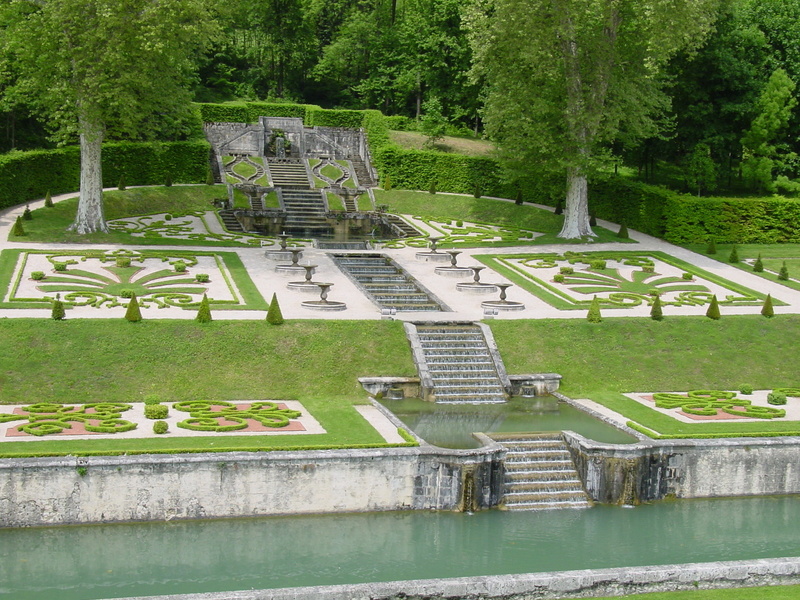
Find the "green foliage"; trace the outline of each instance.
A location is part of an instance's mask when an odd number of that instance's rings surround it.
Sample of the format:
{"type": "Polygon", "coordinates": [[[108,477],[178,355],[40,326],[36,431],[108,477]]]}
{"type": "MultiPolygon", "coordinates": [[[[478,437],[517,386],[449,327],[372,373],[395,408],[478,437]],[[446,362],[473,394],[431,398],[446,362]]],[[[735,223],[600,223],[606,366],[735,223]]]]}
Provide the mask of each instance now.
{"type": "Polygon", "coordinates": [[[711,255],[713,255],[717,253],[716,246],[716,242],[714,238],[710,238],[708,245],[706,249],[706,254],[711,255]]]}
{"type": "Polygon", "coordinates": [[[587,321],[591,323],[600,323],[602,320],[600,309],[600,305],[597,296],[594,296],[589,308],[587,316],[587,321]]]}
{"type": "Polygon", "coordinates": [[[721,318],[721,314],[718,302],[716,295],[714,295],[710,304],[706,312],[706,316],[710,319],[714,320],[718,320],[721,318]]]}
{"type": "Polygon", "coordinates": [[[744,395],[750,395],[753,393],[754,389],[752,385],[744,384],[740,386],[739,387],[739,392],[744,395]]]}
{"type": "Polygon", "coordinates": [[[728,258],[728,262],[733,263],[738,263],[739,261],[737,246],[734,244],[731,250],[730,254],[728,258]]]}
{"type": "Polygon", "coordinates": [[[146,406],[151,405],[158,405],[162,401],[160,396],[156,394],[149,394],[144,396],[143,401],[146,406]]]}
{"type": "Polygon", "coordinates": [[[682,272],[682,279],[686,281],[692,281],[694,277],[692,273],[688,272],[684,272],[683,274],[682,272]]]}
{"type": "Polygon", "coordinates": [[[629,239],[629,235],[627,227],[624,222],[622,223],[617,234],[617,237],[624,239],[629,239]]]}
{"type": "Polygon", "coordinates": [[[65,308],[63,303],[60,299],[60,295],[57,294],[55,299],[52,304],[51,313],[51,318],[54,320],[64,320],[66,317],[66,313],[65,308]]]}
{"type": "Polygon", "coordinates": [[[164,421],[156,421],[153,425],[153,432],[159,435],[166,434],[169,429],[168,423],[164,421]]]}
{"type": "Polygon", "coordinates": [[[447,129],[447,121],[442,113],[442,104],[438,97],[433,96],[428,98],[423,104],[423,116],[421,122],[421,130],[427,137],[425,147],[430,149],[434,148],[435,144],[443,139],[447,129]]]}
{"type": "Polygon", "coordinates": [[[167,174],[166,178],[164,183],[165,187],[170,187],[173,185],[173,181],[171,175],[167,174]]]}
{"type": "Polygon", "coordinates": [[[651,319],[658,321],[663,320],[663,311],[660,296],[656,295],[651,308],[650,315],[651,319]]]}
{"type": "Polygon", "coordinates": [[[15,237],[21,237],[26,235],[22,222],[22,218],[18,215],[17,217],[11,231],[11,235],[15,237]]]}
{"type": "Polygon", "coordinates": [[[117,256],[115,259],[115,263],[117,267],[126,268],[131,266],[131,256],[117,256]]]}
{"type": "Polygon", "coordinates": [[[30,208],[26,204],[26,207],[23,212],[22,216],[23,220],[32,220],[33,218],[30,208]]]}
{"type": "Polygon", "coordinates": [[[604,260],[597,259],[599,260],[591,260],[590,263],[590,268],[594,270],[605,270],[607,267],[607,262],[604,260]]]}
{"type": "Polygon", "coordinates": [[[783,263],[778,275],[778,280],[787,281],[789,280],[789,275],[788,268],[785,261],[783,261],[783,263]]]}
{"type": "Polygon", "coordinates": [[[206,294],[204,294],[199,306],[195,321],[199,323],[208,323],[212,321],[212,316],[209,302],[206,294]]]}
{"type": "Polygon", "coordinates": [[[563,202],[559,200],[556,204],[555,206],[554,213],[556,215],[562,215],[563,213],[563,202]]]}
{"type": "Polygon", "coordinates": [[[125,319],[130,322],[138,322],[142,321],[142,317],[140,307],[137,298],[135,294],[133,294],[128,304],[127,309],[125,315],[125,319]]]}
{"type": "Polygon", "coordinates": [[[696,144],[686,161],[685,168],[685,174],[687,182],[692,190],[697,190],[697,197],[701,196],[702,192],[716,189],[717,169],[716,165],[711,155],[711,148],[705,143],[696,144]]]}
{"type": "Polygon", "coordinates": [[[768,294],[765,300],[761,310],[761,315],[765,317],[770,318],[774,316],[774,312],[773,303],[771,298],[771,294],[768,294]]]}
{"type": "Polygon", "coordinates": [[[272,299],[271,299],[266,318],[267,322],[273,325],[282,325],[284,321],[277,297],[276,293],[273,293],[272,299]]]}
{"type": "Polygon", "coordinates": [[[34,271],[32,272],[31,273],[31,279],[35,281],[39,281],[44,279],[46,274],[42,271],[34,271]]]}
{"type": "Polygon", "coordinates": [[[182,273],[186,272],[187,268],[187,264],[181,260],[177,261],[173,264],[174,271],[177,273],[182,273]]]}
{"type": "Polygon", "coordinates": [[[755,272],[763,272],[764,268],[763,263],[760,252],[759,254],[755,262],[754,261],[753,270],[755,272]]]}
{"type": "Polygon", "coordinates": [[[121,174],[119,179],[118,181],[117,188],[120,192],[126,190],[125,177],[124,173],[122,174],[121,174]]]}
{"type": "MultiPolygon", "coordinates": [[[[173,180],[180,183],[200,183],[205,181],[208,170],[209,145],[204,141],[187,142],[116,142],[104,144],[102,157],[103,185],[110,188],[125,172],[128,185],[151,185],[164,183],[167,173],[172,173],[173,180]]],[[[37,150],[26,152],[11,152],[0,156],[0,208],[5,208],[44,196],[52,190],[56,193],[72,192],[79,188],[80,170],[79,149],[75,147],[65,147],[52,150],[37,150]]]]}
{"type": "Polygon", "coordinates": [[[164,405],[160,404],[146,404],[144,407],[144,414],[146,418],[156,420],[167,418],[169,411],[168,407],[164,405]]]}
{"type": "Polygon", "coordinates": [[[195,275],[195,280],[200,283],[205,283],[209,282],[210,278],[209,274],[199,273],[195,275]]]}
{"type": "Polygon", "coordinates": [[[787,401],[787,397],[785,393],[773,391],[768,394],[767,402],[772,405],[785,405],[787,401]]]}
{"type": "Polygon", "coordinates": [[[48,208],[52,208],[54,205],[51,195],[50,190],[48,190],[45,195],[44,206],[48,208]]]}

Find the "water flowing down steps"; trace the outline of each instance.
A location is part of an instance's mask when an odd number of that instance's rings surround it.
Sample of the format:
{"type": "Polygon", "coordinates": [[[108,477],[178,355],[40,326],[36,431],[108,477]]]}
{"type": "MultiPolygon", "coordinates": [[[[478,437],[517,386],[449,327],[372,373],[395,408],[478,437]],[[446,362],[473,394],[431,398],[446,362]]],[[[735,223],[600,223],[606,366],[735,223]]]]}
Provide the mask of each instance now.
{"type": "Polygon", "coordinates": [[[419,373],[424,398],[439,403],[501,403],[507,401],[510,383],[489,328],[480,323],[441,323],[435,324],[405,323],[406,333],[411,344],[415,362],[419,373]]]}
{"type": "Polygon", "coordinates": [[[284,224],[284,228],[286,232],[299,237],[320,237],[330,234],[331,228],[327,221],[325,201],[320,190],[291,188],[283,188],[281,191],[286,217],[284,224]]]}
{"type": "Polygon", "coordinates": [[[533,510],[567,508],[589,508],[592,504],[584,490],[568,449],[559,432],[550,434],[490,434],[490,437],[505,447],[507,451],[505,461],[504,508],[511,510],[533,510]]]}
{"type": "Polygon", "coordinates": [[[270,175],[270,179],[274,187],[296,187],[308,189],[313,187],[305,162],[298,159],[278,159],[270,158],[267,163],[270,175]]]}
{"type": "Polygon", "coordinates": [[[381,254],[336,254],[331,256],[339,268],[354,281],[368,297],[382,308],[398,311],[441,311],[445,308],[441,302],[389,257],[381,254]]]}

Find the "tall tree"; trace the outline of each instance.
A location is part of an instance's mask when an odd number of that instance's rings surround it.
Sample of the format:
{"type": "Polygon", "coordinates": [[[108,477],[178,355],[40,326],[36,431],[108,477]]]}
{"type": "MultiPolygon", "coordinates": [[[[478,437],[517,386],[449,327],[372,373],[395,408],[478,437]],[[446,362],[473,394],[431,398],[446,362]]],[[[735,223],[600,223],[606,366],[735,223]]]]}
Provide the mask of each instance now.
{"type": "Polygon", "coordinates": [[[176,113],[189,110],[189,79],[193,71],[195,53],[203,47],[213,30],[213,21],[203,0],[7,0],[3,17],[6,28],[4,43],[15,58],[20,73],[15,86],[35,99],[37,107],[58,139],[65,143],[79,137],[81,153],[80,197],[76,218],[70,229],[82,234],[108,230],[103,214],[101,156],[102,142],[109,135],[136,137],[147,135],[155,122],[151,117],[157,113],[176,113]]]}
{"type": "Polygon", "coordinates": [[[594,235],[589,224],[587,178],[603,162],[608,144],[623,135],[627,140],[652,135],[658,126],[657,118],[668,106],[668,99],[660,88],[660,67],[679,49],[698,44],[713,22],[717,0],[475,0],[469,19],[476,62],[475,75],[485,77],[489,87],[485,113],[486,129],[521,170],[532,166],[566,173],[565,221],[559,237],[574,238],[594,235]]]}

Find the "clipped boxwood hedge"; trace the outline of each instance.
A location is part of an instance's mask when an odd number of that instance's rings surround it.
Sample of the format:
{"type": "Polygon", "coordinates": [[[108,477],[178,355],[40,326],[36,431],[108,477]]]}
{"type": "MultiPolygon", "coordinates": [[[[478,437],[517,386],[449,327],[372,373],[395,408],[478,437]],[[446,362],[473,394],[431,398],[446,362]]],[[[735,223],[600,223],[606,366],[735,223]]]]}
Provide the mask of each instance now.
{"type": "MultiPolygon", "coordinates": [[[[209,157],[209,144],[204,141],[186,141],[182,142],[116,142],[104,144],[102,158],[104,187],[116,186],[124,172],[126,185],[142,185],[163,184],[168,175],[175,183],[202,183],[206,181],[209,157]]],[[[5,208],[45,196],[49,190],[53,195],[79,190],[80,172],[80,155],[78,146],[50,150],[37,150],[25,152],[11,152],[0,156],[0,208],[5,208]]]]}

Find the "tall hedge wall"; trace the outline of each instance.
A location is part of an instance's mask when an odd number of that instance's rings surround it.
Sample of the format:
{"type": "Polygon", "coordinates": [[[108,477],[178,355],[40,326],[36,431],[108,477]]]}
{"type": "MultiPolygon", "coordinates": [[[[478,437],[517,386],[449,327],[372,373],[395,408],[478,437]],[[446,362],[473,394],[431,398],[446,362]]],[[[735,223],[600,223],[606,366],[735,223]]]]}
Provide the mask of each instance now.
{"type": "Polygon", "coordinates": [[[208,122],[243,122],[252,123],[257,121],[260,116],[301,118],[306,126],[310,127],[314,126],[360,128],[368,111],[354,110],[338,110],[324,109],[315,105],[270,103],[262,102],[240,102],[236,103],[214,104],[198,104],[203,121],[208,122]]]}
{"type": "MultiPolygon", "coordinates": [[[[205,142],[193,141],[189,142],[155,142],[141,143],[121,142],[104,144],[102,157],[103,167],[103,183],[105,187],[112,187],[118,184],[120,177],[124,172],[126,185],[164,184],[168,175],[175,183],[205,183],[208,170],[210,146],[205,142]]],[[[0,208],[5,208],[43,197],[48,190],[55,194],[78,191],[80,178],[80,156],[78,147],[68,147],[59,149],[8,153],[0,156],[0,208]]]]}

